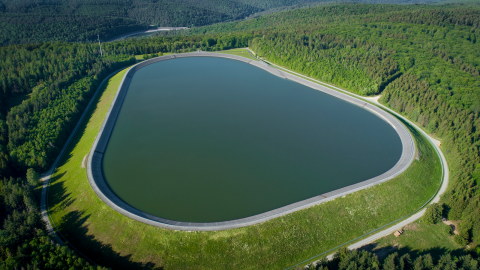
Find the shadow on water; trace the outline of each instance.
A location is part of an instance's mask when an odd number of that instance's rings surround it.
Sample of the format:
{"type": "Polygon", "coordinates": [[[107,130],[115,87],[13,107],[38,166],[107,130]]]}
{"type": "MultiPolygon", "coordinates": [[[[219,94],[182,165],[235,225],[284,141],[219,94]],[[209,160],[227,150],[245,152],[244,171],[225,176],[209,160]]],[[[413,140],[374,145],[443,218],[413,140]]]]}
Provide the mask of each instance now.
{"type": "MultiPolygon", "coordinates": [[[[61,232],[63,240],[77,249],[91,260],[100,265],[114,269],[164,269],[161,267],[156,267],[154,263],[150,262],[145,263],[133,262],[130,255],[123,255],[113,250],[111,245],[103,243],[95,238],[95,236],[88,234],[88,221],[91,215],[87,215],[84,211],[71,211],[62,217],[60,221],[56,223],[57,231],[61,232]]],[[[63,182],[58,180],[67,173],[65,172],[52,178],[49,194],[52,204],[61,209],[68,207],[76,201],[66,189],[63,182]]]]}

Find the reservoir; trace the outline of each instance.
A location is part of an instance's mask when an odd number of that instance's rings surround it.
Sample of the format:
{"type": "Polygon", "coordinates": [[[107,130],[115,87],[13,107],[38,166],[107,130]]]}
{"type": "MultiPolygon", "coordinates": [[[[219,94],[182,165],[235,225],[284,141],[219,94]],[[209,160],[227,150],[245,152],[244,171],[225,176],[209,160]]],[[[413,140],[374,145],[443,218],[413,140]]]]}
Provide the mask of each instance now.
{"type": "Polygon", "coordinates": [[[138,70],[133,77],[103,157],[103,175],[110,189],[123,201],[139,210],[165,219],[187,222],[217,222],[249,217],[373,178],[391,169],[402,155],[402,144],[399,136],[391,125],[374,114],[358,106],[292,81],[278,77],[262,69],[246,63],[229,59],[209,57],[188,57],[157,62],[138,70]]]}

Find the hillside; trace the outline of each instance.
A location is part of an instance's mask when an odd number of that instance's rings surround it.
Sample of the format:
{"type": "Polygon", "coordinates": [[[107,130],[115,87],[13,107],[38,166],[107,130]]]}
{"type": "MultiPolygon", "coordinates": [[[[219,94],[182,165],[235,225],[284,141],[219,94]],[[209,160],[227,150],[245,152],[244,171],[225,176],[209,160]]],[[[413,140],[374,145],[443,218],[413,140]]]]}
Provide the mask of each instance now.
{"type": "MultiPolygon", "coordinates": [[[[282,11],[286,8],[297,8],[314,3],[332,3],[332,0],[286,0],[272,1],[250,0],[211,0],[207,1],[189,0],[74,0],[67,1],[57,0],[0,0],[0,45],[53,41],[62,41],[79,42],[94,41],[99,34],[102,40],[108,40],[123,33],[146,29],[151,26],[165,26],[194,27],[214,24],[227,21],[242,20],[250,16],[282,11]]],[[[356,0],[356,2],[405,4],[433,2],[429,0],[356,0]]]]}

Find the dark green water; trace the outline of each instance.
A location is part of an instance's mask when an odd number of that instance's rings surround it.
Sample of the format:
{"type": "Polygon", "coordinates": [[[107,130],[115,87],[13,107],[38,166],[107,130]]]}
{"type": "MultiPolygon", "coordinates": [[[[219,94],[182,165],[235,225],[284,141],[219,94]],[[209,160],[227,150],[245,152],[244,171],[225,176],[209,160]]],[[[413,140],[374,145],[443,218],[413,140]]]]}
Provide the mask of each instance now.
{"type": "Polygon", "coordinates": [[[103,166],[105,178],[113,191],[127,203],[140,210],[167,219],[192,222],[212,222],[236,219],[255,215],[377,176],[393,167],[401,156],[401,141],[394,129],[372,113],[341,100],[291,81],[280,78],[251,65],[228,59],[199,57],[170,60],[150,65],[138,71],[133,78],[104,157],[103,166]]]}

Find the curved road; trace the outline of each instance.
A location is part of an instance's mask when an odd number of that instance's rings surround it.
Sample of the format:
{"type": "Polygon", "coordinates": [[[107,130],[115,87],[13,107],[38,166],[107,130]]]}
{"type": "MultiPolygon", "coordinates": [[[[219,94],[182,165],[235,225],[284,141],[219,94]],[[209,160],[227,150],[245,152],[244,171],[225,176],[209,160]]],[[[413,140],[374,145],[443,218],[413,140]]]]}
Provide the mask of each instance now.
{"type": "Polygon", "coordinates": [[[123,36],[116,37],[108,41],[109,42],[110,42],[122,39],[133,36],[141,34],[158,32],[161,31],[181,30],[188,29],[187,27],[186,27],[162,27],[162,28],[146,30],[138,31],[122,35],[123,36]]]}

